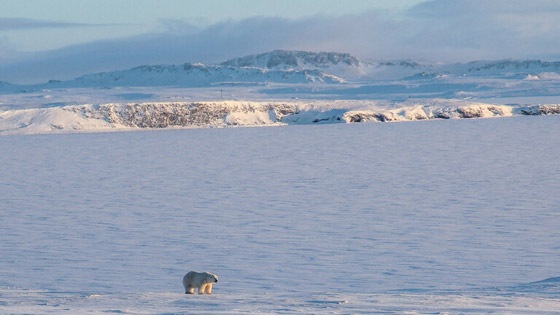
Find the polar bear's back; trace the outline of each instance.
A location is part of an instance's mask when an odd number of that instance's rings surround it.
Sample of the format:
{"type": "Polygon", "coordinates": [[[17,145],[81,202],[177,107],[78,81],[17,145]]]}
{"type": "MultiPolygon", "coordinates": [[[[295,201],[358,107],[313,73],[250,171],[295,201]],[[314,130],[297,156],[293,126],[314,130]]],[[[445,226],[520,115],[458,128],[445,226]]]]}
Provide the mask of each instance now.
{"type": "Polygon", "coordinates": [[[191,283],[193,283],[194,278],[200,275],[200,272],[196,271],[189,271],[183,278],[183,284],[186,289],[191,283]]]}

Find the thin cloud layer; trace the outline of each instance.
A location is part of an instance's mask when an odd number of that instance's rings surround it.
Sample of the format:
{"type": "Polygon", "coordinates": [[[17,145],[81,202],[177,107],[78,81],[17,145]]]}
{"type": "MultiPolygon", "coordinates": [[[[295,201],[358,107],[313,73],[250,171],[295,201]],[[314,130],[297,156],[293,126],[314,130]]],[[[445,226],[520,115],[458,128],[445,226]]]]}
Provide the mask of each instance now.
{"type": "Polygon", "coordinates": [[[95,24],[78,23],[74,23],[51,21],[39,20],[35,19],[19,18],[10,18],[0,17],[0,30],[4,31],[23,30],[35,29],[52,28],[62,28],[81,27],[85,27],[100,26],[95,24]]]}
{"type": "Polygon", "coordinates": [[[434,56],[439,59],[450,60],[453,55],[459,60],[510,58],[555,58],[559,57],[558,45],[560,38],[560,26],[556,21],[560,13],[560,1],[539,0],[530,2],[517,0],[495,0],[491,1],[477,0],[435,0],[420,4],[407,11],[407,22],[417,30],[417,38],[410,38],[409,45],[419,48],[426,57],[434,56]]]}
{"type": "Polygon", "coordinates": [[[348,52],[362,58],[375,59],[417,59],[448,62],[461,62],[483,59],[528,58],[553,59],[559,57],[560,27],[556,20],[560,12],[560,4],[555,1],[541,0],[528,3],[517,0],[497,0],[493,1],[471,0],[434,0],[413,7],[397,16],[375,11],[337,17],[317,16],[299,19],[289,19],[274,17],[257,17],[236,21],[225,21],[200,29],[186,23],[182,26],[181,21],[166,21],[166,31],[159,33],[73,46],[53,51],[34,54],[26,60],[17,64],[4,62],[0,69],[0,80],[15,82],[73,78],[81,74],[127,68],[144,64],[175,64],[187,62],[218,62],[229,58],[279,49],[287,49],[348,52]]]}

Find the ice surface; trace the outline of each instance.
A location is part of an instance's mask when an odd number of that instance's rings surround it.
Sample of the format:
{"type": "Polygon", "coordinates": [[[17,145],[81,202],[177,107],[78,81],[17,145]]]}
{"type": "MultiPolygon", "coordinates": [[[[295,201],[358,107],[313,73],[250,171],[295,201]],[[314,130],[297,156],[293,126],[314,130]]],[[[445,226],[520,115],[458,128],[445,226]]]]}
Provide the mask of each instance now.
{"type": "Polygon", "coordinates": [[[0,313],[15,314],[79,313],[182,314],[248,313],[255,314],[437,314],[558,314],[560,303],[558,266],[560,262],[559,206],[557,194],[560,189],[560,165],[555,158],[560,152],[560,116],[527,116],[498,119],[442,120],[396,124],[339,124],[246,128],[172,130],[144,132],[12,136],[0,137],[0,214],[0,313]],[[181,277],[189,270],[206,270],[221,276],[212,296],[185,296],[182,292],[181,277]]]}

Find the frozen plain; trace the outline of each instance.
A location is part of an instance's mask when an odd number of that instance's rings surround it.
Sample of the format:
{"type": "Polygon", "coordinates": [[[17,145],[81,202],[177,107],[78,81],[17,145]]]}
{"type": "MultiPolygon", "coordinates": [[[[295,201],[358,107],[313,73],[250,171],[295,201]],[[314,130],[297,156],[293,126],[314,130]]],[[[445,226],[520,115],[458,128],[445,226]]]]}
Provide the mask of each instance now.
{"type": "Polygon", "coordinates": [[[443,120],[385,124],[344,124],[263,128],[220,128],[142,132],[11,136],[0,137],[1,164],[0,314],[97,314],[118,313],[143,314],[363,314],[558,314],[560,309],[560,205],[559,116],[463,120],[443,120]],[[212,296],[184,296],[180,278],[189,270],[208,270],[221,276],[212,296]]]}

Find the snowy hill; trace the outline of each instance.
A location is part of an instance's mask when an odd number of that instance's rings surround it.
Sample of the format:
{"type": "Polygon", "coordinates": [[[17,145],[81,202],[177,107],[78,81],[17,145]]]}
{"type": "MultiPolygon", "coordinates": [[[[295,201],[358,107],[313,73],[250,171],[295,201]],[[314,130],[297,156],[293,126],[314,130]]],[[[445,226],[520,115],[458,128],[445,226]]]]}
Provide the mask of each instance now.
{"type": "Polygon", "coordinates": [[[478,61],[467,63],[469,73],[506,73],[510,72],[515,73],[523,72],[527,73],[550,72],[556,72],[560,71],[560,62],[549,62],[537,60],[505,60],[501,61],[478,61]]]}
{"type": "Polygon", "coordinates": [[[416,62],[402,61],[386,61],[376,62],[365,60],[361,60],[347,53],[275,50],[271,52],[230,59],[221,64],[225,66],[246,67],[254,67],[272,69],[321,70],[348,80],[389,80],[402,78],[430,68],[430,66],[422,65],[416,62]]]}
{"type": "Polygon", "coordinates": [[[537,60],[520,60],[476,61],[468,63],[448,64],[429,64],[406,60],[388,61],[378,61],[362,60],[347,53],[275,50],[270,52],[231,59],[218,64],[186,63],[182,65],[146,65],[125,70],[88,74],[72,80],[64,81],[51,80],[47,83],[32,86],[14,85],[0,81],[0,91],[12,91],[34,89],[89,87],[162,86],[201,87],[221,84],[234,85],[260,85],[270,83],[295,84],[316,83],[336,84],[346,82],[410,80],[436,80],[447,78],[484,77],[510,79],[536,79],[560,78],[560,62],[549,62],[537,60]]]}
{"type": "Polygon", "coordinates": [[[428,64],[405,60],[381,61],[361,60],[347,53],[275,50],[271,52],[230,59],[222,63],[223,66],[244,67],[255,67],[265,69],[319,70],[332,74],[347,80],[381,80],[414,79],[427,79],[440,78],[444,76],[483,76],[513,78],[525,78],[528,74],[537,78],[550,73],[560,73],[560,62],[549,62],[537,60],[509,60],[487,61],[475,61],[467,63],[449,64],[428,64]]]}
{"type": "Polygon", "coordinates": [[[254,67],[271,69],[276,68],[293,69],[291,68],[302,69],[309,69],[328,68],[340,65],[352,67],[358,67],[362,63],[357,58],[347,53],[325,52],[292,51],[284,50],[274,50],[274,51],[266,53],[230,59],[221,64],[225,66],[244,67],[254,67]]]}
{"type": "Polygon", "coordinates": [[[127,70],[85,75],[74,80],[50,83],[51,86],[77,87],[106,86],[156,86],[177,85],[193,87],[198,87],[221,83],[262,83],[267,82],[300,84],[305,83],[340,83],[344,81],[337,77],[318,70],[276,70],[244,67],[244,68],[196,63],[187,63],[183,65],[170,65],[142,66],[127,70]]]}
{"type": "Polygon", "coordinates": [[[426,68],[427,70],[421,73],[418,73],[408,79],[430,79],[444,76],[467,77],[484,77],[493,78],[516,79],[535,79],[555,77],[560,71],[560,62],[550,62],[538,60],[500,60],[496,61],[475,61],[467,63],[450,64],[431,66],[426,68]]]}
{"type": "Polygon", "coordinates": [[[198,87],[222,83],[283,83],[297,84],[308,83],[341,83],[348,80],[391,80],[400,79],[421,72],[430,70],[432,66],[424,65],[411,61],[391,61],[375,62],[361,60],[347,53],[294,51],[277,50],[267,53],[247,56],[228,60],[219,64],[187,63],[183,65],[146,65],[126,70],[85,75],[73,80],[61,82],[54,82],[54,86],[75,87],[108,86],[153,86],[176,85],[198,87]]]}

